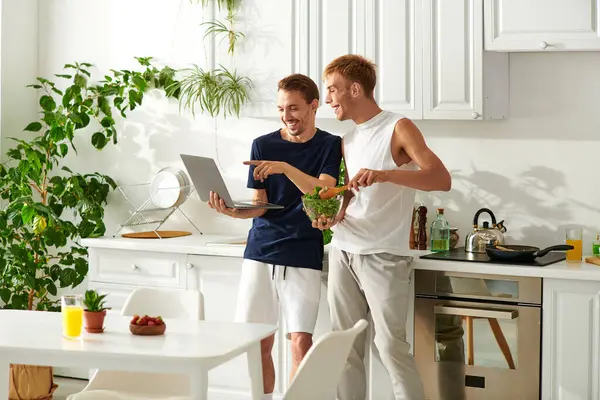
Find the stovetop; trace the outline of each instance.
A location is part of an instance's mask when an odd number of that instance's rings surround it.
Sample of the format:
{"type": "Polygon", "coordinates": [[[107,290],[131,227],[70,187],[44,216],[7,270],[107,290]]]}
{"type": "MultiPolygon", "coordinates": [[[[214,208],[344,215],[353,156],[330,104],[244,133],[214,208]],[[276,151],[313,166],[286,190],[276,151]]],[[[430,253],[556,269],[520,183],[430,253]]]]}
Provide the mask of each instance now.
{"type": "Polygon", "coordinates": [[[486,253],[474,253],[466,252],[464,247],[460,247],[446,252],[428,254],[420,257],[421,259],[442,260],[450,261],[473,262],[511,265],[532,266],[536,266],[538,267],[553,264],[565,260],[566,256],[565,252],[551,252],[542,257],[535,258],[533,261],[523,262],[492,260],[486,253]]]}

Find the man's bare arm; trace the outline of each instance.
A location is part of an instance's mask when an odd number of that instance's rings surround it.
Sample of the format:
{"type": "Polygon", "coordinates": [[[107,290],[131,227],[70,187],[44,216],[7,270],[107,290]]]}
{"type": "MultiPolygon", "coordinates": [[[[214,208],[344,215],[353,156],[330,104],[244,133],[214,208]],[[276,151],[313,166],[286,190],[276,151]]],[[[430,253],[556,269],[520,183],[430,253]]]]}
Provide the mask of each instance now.
{"type": "Polygon", "coordinates": [[[337,182],[335,178],[327,174],[320,174],[318,178],[313,177],[304,173],[296,168],[288,164],[286,170],[283,172],[302,193],[310,193],[314,191],[315,187],[335,187],[337,182]]]}
{"type": "Polygon", "coordinates": [[[305,173],[285,162],[277,161],[254,160],[244,162],[245,165],[254,165],[255,167],[253,173],[254,179],[262,181],[272,174],[284,174],[295,184],[302,193],[309,193],[313,191],[315,187],[336,187],[336,182],[335,178],[327,174],[320,174],[318,178],[309,175],[305,173]]]}
{"type": "Polygon", "coordinates": [[[351,180],[350,186],[356,190],[361,186],[369,186],[377,182],[389,182],[423,191],[449,191],[451,187],[451,178],[448,171],[440,159],[429,149],[419,129],[409,119],[402,119],[396,124],[392,144],[394,154],[399,155],[403,150],[408,157],[408,161],[413,160],[420,169],[415,171],[397,170],[387,170],[379,171],[363,169],[351,180]]]}
{"type": "MultiPolygon", "coordinates": [[[[266,211],[266,209],[246,209],[228,208],[223,200],[219,198],[218,194],[211,192],[210,195],[210,199],[208,203],[209,207],[220,213],[234,218],[243,219],[254,218],[262,216],[266,211]]],[[[253,189],[253,201],[268,202],[267,194],[265,189],[253,189]]]]}

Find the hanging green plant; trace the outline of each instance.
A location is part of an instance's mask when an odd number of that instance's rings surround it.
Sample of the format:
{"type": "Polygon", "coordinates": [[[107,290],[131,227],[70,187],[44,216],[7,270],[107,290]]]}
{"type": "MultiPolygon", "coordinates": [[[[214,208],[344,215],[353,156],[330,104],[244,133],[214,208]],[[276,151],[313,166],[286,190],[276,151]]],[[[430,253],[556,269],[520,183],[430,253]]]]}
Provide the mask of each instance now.
{"type": "Polygon", "coordinates": [[[212,1],[216,2],[218,6],[219,10],[220,10],[222,6],[225,6],[228,11],[231,11],[236,9],[239,4],[239,0],[190,0],[191,3],[201,3],[203,7],[205,7],[212,1]]]}
{"type": "Polygon", "coordinates": [[[237,32],[234,28],[234,15],[230,12],[227,18],[228,23],[229,21],[229,26],[218,20],[210,21],[206,22],[200,25],[205,25],[208,27],[205,33],[204,38],[213,34],[215,37],[222,36],[221,40],[218,42],[221,43],[226,37],[229,42],[228,50],[228,54],[233,55],[235,50],[235,46],[238,40],[246,36],[241,32],[237,32]]]}
{"type": "Polygon", "coordinates": [[[235,71],[231,72],[221,65],[217,69],[206,71],[194,64],[193,68],[181,70],[186,74],[180,81],[174,80],[166,89],[168,95],[179,98],[180,110],[184,108],[190,109],[195,117],[196,107],[202,112],[207,112],[213,117],[222,113],[225,118],[229,115],[239,115],[242,106],[249,101],[249,93],[252,83],[249,78],[237,75],[235,71]]]}

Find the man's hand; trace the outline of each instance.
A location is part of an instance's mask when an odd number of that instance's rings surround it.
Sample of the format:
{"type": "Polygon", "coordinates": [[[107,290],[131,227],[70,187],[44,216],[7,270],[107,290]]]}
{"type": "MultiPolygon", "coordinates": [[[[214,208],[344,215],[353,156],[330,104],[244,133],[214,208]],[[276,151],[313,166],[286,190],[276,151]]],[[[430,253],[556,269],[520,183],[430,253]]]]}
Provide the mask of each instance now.
{"type": "Polygon", "coordinates": [[[350,181],[348,185],[348,189],[352,190],[353,189],[358,191],[360,186],[365,187],[371,186],[373,183],[383,182],[384,171],[362,168],[350,181]]]}
{"type": "Polygon", "coordinates": [[[208,202],[208,206],[213,209],[222,214],[232,217],[236,218],[239,214],[239,210],[235,208],[230,208],[226,206],[224,200],[220,199],[219,195],[217,193],[210,191],[210,197],[208,202]]]}
{"type": "Polygon", "coordinates": [[[340,211],[335,218],[327,218],[323,215],[317,219],[312,221],[312,226],[322,231],[326,230],[339,223],[344,219],[345,215],[345,211],[340,211]]]}
{"type": "Polygon", "coordinates": [[[278,161],[270,161],[254,160],[252,161],[244,161],[244,165],[254,165],[255,167],[253,172],[253,176],[255,180],[260,180],[262,183],[269,175],[276,174],[284,174],[289,166],[287,163],[278,161]]]}

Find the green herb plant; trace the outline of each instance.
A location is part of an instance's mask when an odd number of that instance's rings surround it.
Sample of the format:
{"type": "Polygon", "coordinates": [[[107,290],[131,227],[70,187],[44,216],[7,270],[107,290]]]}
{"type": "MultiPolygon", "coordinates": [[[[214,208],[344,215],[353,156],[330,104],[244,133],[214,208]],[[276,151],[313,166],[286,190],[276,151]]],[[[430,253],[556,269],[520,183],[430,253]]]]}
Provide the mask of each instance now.
{"type": "Polygon", "coordinates": [[[86,291],[84,296],[83,303],[86,311],[91,312],[99,312],[109,309],[105,305],[105,300],[104,300],[107,295],[105,294],[100,295],[98,291],[90,289],[86,291]]]}
{"type": "Polygon", "coordinates": [[[235,72],[231,72],[222,66],[212,71],[206,71],[194,64],[194,67],[182,70],[188,74],[179,81],[173,81],[166,89],[169,96],[178,97],[180,109],[190,109],[195,117],[196,106],[203,112],[207,112],[213,117],[222,113],[225,118],[229,115],[239,116],[241,108],[249,99],[249,91],[251,87],[251,82],[247,77],[238,76],[235,72]]]}
{"type": "MultiPolygon", "coordinates": [[[[223,114],[225,119],[229,114],[239,117],[241,108],[249,102],[252,88],[252,81],[247,77],[238,75],[236,70],[229,70],[220,64],[217,68],[205,70],[196,65],[192,67],[181,71],[188,73],[185,77],[171,87],[169,91],[180,91],[179,102],[180,109],[190,109],[194,117],[197,106],[201,112],[207,112],[213,117],[223,114]]],[[[214,43],[217,44],[217,37],[222,36],[219,45],[226,37],[228,41],[228,54],[234,56],[236,43],[246,36],[235,28],[236,11],[239,6],[239,0],[190,0],[190,2],[201,3],[202,7],[208,6],[211,1],[216,2],[219,10],[224,6],[227,12],[226,22],[215,19],[202,23],[206,28],[204,38],[214,39],[214,43]]]]}
{"type": "MultiPolygon", "coordinates": [[[[91,83],[90,63],[65,64],[63,73],[55,76],[61,79],[60,84],[41,77],[31,87],[39,91],[40,118],[28,124],[24,129],[32,134],[32,139],[13,138],[15,145],[6,154],[7,162],[0,166],[0,196],[4,204],[0,211],[0,296],[5,308],[59,311],[58,300],[54,298],[59,288],[76,287],[83,281],[88,271],[87,249],[77,243],[80,238],[99,237],[105,233],[104,210],[109,192],[117,186],[111,177],[96,172],[87,174],[75,173],[64,164],[64,158],[71,152],[78,153],[73,140],[85,130],[93,131],[90,141],[93,147],[101,151],[110,142],[117,144],[118,139],[115,117],[123,117],[142,104],[145,91],[151,88],[164,88],[173,84],[175,71],[168,67],[158,69],[150,64],[151,58],[137,58],[144,71],[114,70],[98,83],[91,83]]],[[[173,91],[170,95],[177,96],[179,92],[173,91]]]]}

